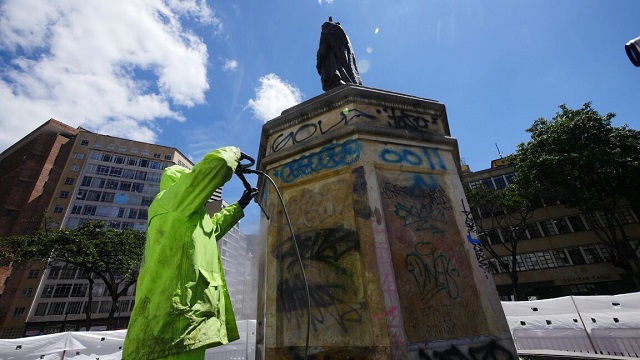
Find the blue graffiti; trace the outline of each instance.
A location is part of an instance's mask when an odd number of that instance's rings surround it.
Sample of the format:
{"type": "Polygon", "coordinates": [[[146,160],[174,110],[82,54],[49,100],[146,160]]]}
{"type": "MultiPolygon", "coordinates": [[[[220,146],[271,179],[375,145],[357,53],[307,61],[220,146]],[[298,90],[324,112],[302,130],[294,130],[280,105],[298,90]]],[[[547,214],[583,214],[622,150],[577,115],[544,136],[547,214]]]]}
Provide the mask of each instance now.
{"type": "Polygon", "coordinates": [[[320,151],[308,154],[290,162],[273,171],[273,175],[285,183],[291,183],[303,176],[306,176],[322,170],[332,169],[353,164],[359,161],[361,153],[361,146],[359,141],[351,139],[341,143],[337,143],[326,146],[320,149],[320,151]]]}
{"type": "Polygon", "coordinates": [[[417,152],[411,149],[394,150],[392,149],[383,149],[380,153],[381,160],[388,163],[397,164],[405,164],[413,166],[417,166],[428,165],[431,170],[446,170],[446,165],[441,157],[437,148],[416,148],[417,152]]]}

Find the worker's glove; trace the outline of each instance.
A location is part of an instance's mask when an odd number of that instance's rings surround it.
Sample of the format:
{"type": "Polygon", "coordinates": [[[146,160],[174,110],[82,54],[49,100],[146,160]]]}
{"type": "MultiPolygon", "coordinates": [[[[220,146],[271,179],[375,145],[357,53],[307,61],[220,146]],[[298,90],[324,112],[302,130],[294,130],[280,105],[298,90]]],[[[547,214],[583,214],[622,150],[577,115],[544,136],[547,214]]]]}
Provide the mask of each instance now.
{"type": "Polygon", "coordinates": [[[258,194],[258,189],[252,187],[251,191],[245,190],[238,202],[243,209],[247,206],[252,199],[258,194]]]}

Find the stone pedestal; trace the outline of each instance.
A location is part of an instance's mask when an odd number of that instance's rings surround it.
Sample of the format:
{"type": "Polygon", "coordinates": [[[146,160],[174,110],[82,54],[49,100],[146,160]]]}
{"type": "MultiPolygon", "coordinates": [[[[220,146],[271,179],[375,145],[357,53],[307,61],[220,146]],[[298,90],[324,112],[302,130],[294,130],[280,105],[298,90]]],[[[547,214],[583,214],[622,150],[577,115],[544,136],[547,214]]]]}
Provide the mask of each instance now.
{"type": "MultiPolygon", "coordinates": [[[[444,103],[356,85],[344,85],[285,111],[263,127],[258,166],[275,180],[283,196],[301,252],[311,294],[310,359],[417,359],[466,358],[516,359],[515,350],[485,257],[476,238],[460,179],[457,140],[451,138],[444,103]]],[[[266,181],[260,181],[261,200],[271,217],[270,221],[263,220],[262,284],[258,312],[258,354],[265,359],[301,359],[305,346],[307,302],[294,244],[277,194],[266,181]]]]}

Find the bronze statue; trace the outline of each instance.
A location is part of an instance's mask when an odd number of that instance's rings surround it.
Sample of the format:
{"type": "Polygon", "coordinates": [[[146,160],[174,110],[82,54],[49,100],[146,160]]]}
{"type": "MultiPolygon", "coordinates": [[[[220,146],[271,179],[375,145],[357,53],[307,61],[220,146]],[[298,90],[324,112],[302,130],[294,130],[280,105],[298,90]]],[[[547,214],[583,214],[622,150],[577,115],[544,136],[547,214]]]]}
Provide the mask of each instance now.
{"type": "Polygon", "coordinates": [[[329,20],[322,25],[322,29],[317,57],[317,63],[316,67],[321,79],[323,91],[328,91],[343,84],[349,83],[363,85],[357,67],[355,56],[350,41],[348,37],[338,22],[334,23],[331,16],[329,20]]]}

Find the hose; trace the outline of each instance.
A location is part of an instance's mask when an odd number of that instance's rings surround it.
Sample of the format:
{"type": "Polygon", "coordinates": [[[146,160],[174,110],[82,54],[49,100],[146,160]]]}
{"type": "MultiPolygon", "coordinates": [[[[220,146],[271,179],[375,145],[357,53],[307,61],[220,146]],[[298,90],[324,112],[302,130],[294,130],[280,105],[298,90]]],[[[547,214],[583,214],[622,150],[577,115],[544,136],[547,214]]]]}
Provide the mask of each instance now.
{"type": "Polygon", "coordinates": [[[257,175],[261,175],[268,179],[275,189],[283,209],[284,213],[292,238],[299,263],[305,288],[307,300],[307,318],[306,335],[304,356],[304,360],[307,360],[309,349],[310,327],[311,318],[310,314],[311,310],[311,306],[310,293],[305,271],[301,256],[295,236],[290,218],[282,196],[275,182],[269,175],[262,171],[245,168],[243,172],[256,174],[257,175]]]}

